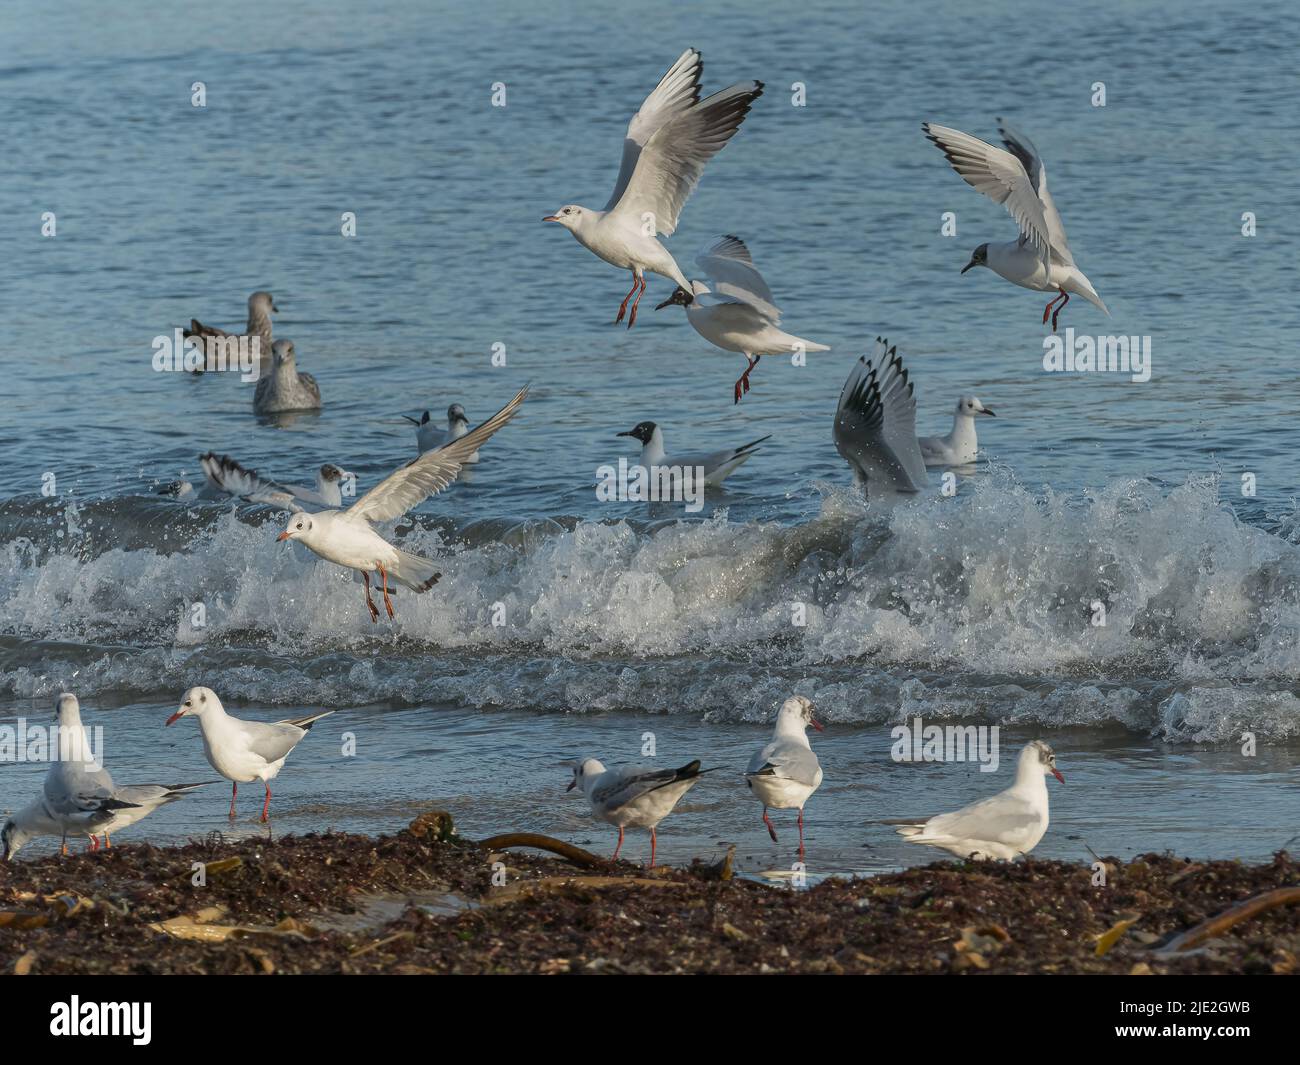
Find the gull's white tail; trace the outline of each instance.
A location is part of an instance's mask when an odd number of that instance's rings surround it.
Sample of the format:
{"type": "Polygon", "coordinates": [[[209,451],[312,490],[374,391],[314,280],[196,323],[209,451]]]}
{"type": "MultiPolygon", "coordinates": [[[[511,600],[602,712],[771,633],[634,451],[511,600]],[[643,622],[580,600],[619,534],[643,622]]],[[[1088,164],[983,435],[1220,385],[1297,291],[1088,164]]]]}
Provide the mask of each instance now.
{"type": "Polygon", "coordinates": [[[1078,294],[1099,308],[1109,317],[1110,312],[1085,275],[1076,268],[1064,287],[1070,292],[1078,294]]]}
{"type": "Polygon", "coordinates": [[[397,549],[398,564],[387,572],[400,584],[417,592],[426,591],[436,583],[441,575],[435,562],[419,555],[397,549]]]}

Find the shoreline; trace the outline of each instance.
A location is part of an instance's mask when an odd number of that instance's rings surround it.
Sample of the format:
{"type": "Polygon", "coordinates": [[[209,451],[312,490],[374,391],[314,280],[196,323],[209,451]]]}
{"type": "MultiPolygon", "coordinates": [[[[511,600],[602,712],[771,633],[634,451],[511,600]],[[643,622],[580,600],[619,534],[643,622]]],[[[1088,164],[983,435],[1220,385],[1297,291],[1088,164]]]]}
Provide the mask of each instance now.
{"type": "Polygon", "coordinates": [[[513,846],[502,836],[493,848],[458,837],[449,814],[431,810],[391,837],[331,833],[231,842],[217,834],[179,846],[138,845],[0,864],[0,973],[67,974],[346,973],[1284,973],[1296,971],[1300,948],[1300,906],[1278,890],[1300,885],[1300,864],[1283,850],[1266,864],[1190,860],[1149,853],[1127,862],[1105,857],[1105,886],[1089,866],[1032,858],[1011,864],[944,861],[869,878],[828,878],[801,890],[731,875],[730,862],[648,870],[569,847],[568,857],[513,846]],[[1275,904],[1170,954],[1169,942],[1232,907],[1270,891],[1275,904]]]}

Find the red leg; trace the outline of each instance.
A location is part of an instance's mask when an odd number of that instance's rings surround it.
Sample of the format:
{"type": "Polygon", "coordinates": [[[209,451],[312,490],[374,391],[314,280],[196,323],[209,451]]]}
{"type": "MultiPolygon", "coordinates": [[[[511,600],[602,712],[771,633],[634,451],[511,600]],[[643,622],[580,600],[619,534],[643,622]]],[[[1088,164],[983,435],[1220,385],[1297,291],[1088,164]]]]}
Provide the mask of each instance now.
{"type": "Polygon", "coordinates": [[[803,811],[801,807],[798,816],[799,838],[799,853],[800,859],[802,862],[804,855],[803,820],[803,811]]]}
{"type": "Polygon", "coordinates": [[[771,838],[773,842],[777,842],[777,837],[773,826],[768,814],[768,810],[764,806],[763,815],[763,820],[767,827],[771,838]]]}
{"type": "Polygon", "coordinates": [[[624,841],[624,830],[623,826],[619,826],[619,832],[618,843],[611,861],[617,861],[622,846],[624,841]]]}
{"type": "Polygon", "coordinates": [[[1052,328],[1055,333],[1057,327],[1057,322],[1060,313],[1068,302],[1070,297],[1069,292],[1062,292],[1064,298],[1052,315],[1052,328]]]}
{"type": "Polygon", "coordinates": [[[271,792],[269,786],[269,782],[264,782],[266,790],[264,805],[261,818],[261,823],[266,823],[268,819],[269,804],[271,799],[271,792]]]}
{"type": "Polygon", "coordinates": [[[363,570],[363,577],[365,588],[365,595],[368,608],[370,612],[372,623],[377,623],[379,615],[378,610],[371,597],[370,592],[370,579],[367,571],[363,570]]]}
{"type": "Polygon", "coordinates": [[[232,799],[229,814],[229,820],[234,821],[236,818],[236,808],[237,782],[232,782],[232,799]]]}
{"type": "Polygon", "coordinates": [[[1043,324],[1047,323],[1053,307],[1061,297],[1065,294],[1059,291],[1047,305],[1044,310],[1042,320],[1043,324]]]}
{"type": "Polygon", "coordinates": [[[751,372],[757,365],[762,356],[750,356],[746,355],[748,362],[747,369],[737,381],[735,387],[734,403],[739,403],[742,393],[746,393],[750,390],[749,377],[751,372]]]}
{"type": "Polygon", "coordinates": [[[651,827],[650,832],[651,848],[650,863],[649,868],[654,868],[655,863],[656,841],[656,833],[655,828],[651,827]]]}
{"type": "Polygon", "coordinates": [[[642,294],[644,293],[647,283],[643,275],[639,280],[639,290],[633,303],[630,312],[628,325],[629,330],[635,322],[637,314],[637,308],[642,294]]]}
{"type": "Polygon", "coordinates": [[[103,845],[105,849],[111,849],[111,843],[109,835],[106,831],[104,834],[104,843],[103,845]]]}
{"type": "Polygon", "coordinates": [[[617,315],[615,324],[621,322],[625,315],[628,302],[637,290],[639,284],[639,280],[636,276],[635,271],[633,271],[633,284],[631,289],[624,299],[617,315]]]}
{"type": "Polygon", "coordinates": [[[89,838],[86,850],[88,852],[97,851],[99,844],[96,836],[92,834],[89,838]]]}
{"type": "Polygon", "coordinates": [[[386,608],[388,617],[394,619],[394,612],[388,592],[387,583],[387,576],[385,568],[380,565],[379,570],[381,575],[383,600],[386,608]]]}

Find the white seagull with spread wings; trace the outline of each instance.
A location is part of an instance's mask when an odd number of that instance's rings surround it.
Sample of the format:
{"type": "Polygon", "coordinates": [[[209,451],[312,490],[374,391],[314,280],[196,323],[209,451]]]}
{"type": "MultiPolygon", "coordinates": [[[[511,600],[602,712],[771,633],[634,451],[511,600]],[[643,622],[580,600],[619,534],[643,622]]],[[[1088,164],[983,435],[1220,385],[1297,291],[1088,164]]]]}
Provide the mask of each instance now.
{"type": "Polygon", "coordinates": [[[681,209],[699,181],[705,165],[733,137],[764,87],[760,81],[742,81],[701,100],[702,58],[693,47],[682,54],[651,93],[627,127],[620,172],[612,195],[602,211],[571,204],[542,219],[568,228],[579,243],[610,264],[632,272],[634,283],[619,309],[616,322],[621,322],[634,295],[627,328],[633,326],[647,271],[667,277],[683,288],[690,286],[674,259],[656,237],[675,232],[681,209]]]}

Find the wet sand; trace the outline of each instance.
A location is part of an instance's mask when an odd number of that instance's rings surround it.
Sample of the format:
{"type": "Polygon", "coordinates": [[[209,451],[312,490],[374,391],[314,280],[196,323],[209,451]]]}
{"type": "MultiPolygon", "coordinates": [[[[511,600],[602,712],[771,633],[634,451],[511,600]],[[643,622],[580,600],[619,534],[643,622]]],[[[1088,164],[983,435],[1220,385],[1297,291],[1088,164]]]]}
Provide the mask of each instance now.
{"type": "Polygon", "coordinates": [[[1012,864],[944,862],[869,878],[830,878],[806,888],[733,875],[727,863],[647,870],[627,862],[614,864],[574,848],[572,857],[462,840],[446,814],[430,811],[393,836],[330,834],[230,842],[216,835],[183,846],[119,845],[109,850],[0,865],[0,971],[38,974],[339,973],[985,973],[1288,973],[1300,957],[1300,903],[1280,904],[1171,954],[1170,941],[1245,899],[1300,884],[1300,867],[1285,851],[1259,866],[1146,854],[1126,862],[1106,857],[1106,885],[1085,865],[1033,859],[1012,864]],[[206,884],[196,885],[195,864],[206,866],[206,884]]]}

